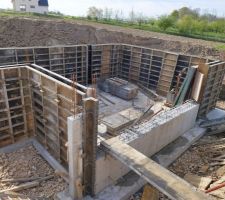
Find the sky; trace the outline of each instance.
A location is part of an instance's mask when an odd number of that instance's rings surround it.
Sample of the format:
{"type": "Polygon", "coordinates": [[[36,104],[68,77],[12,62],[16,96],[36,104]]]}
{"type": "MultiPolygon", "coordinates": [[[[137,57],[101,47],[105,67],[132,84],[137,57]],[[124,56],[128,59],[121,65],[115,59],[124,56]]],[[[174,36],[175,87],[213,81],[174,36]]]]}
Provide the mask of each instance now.
{"type": "MultiPolygon", "coordinates": [[[[129,12],[133,9],[137,13],[141,13],[145,16],[151,17],[155,17],[159,16],[163,14],[168,14],[175,9],[178,9],[185,6],[193,8],[201,8],[202,11],[204,11],[219,15],[220,16],[225,16],[225,0],[67,0],[61,1],[63,0],[49,0],[49,10],[54,11],[59,11],[64,14],[75,16],[85,16],[89,7],[94,6],[98,8],[111,8],[114,10],[122,10],[125,16],[128,16],[129,12]]],[[[12,8],[11,0],[0,0],[0,8],[12,8]]]]}

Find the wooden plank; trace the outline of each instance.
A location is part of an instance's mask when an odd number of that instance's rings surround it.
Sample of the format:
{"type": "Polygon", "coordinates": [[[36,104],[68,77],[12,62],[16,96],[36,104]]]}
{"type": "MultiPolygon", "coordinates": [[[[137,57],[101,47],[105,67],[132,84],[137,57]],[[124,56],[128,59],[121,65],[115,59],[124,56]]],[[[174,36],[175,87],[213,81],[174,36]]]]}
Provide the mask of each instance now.
{"type": "Polygon", "coordinates": [[[203,74],[198,71],[196,73],[194,82],[191,96],[195,101],[199,102],[200,98],[200,96],[202,88],[204,76],[204,74],[203,74]]]}
{"type": "Polygon", "coordinates": [[[155,189],[155,188],[150,185],[147,184],[144,188],[144,190],[141,200],[159,200],[159,191],[155,189]]]}
{"type": "Polygon", "coordinates": [[[21,69],[22,68],[18,68],[18,73],[20,81],[19,80],[20,87],[20,91],[21,99],[23,107],[23,114],[24,128],[24,132],[25,132],[27,137],[28,137],[27,128],[27,122],[26,115],[25,104],[25,100],[23,88],[23,82],[21,78],[22,78],[21,69]]]}
{"type": "Polygon", "coordinates": [[[208,177],[202,177],[192,174],[186,174],[184,177],[185,180],[190,183],[194,186],[204,191],[204,190],[208,188],[208,187],[212,181],[212,179],[208,177]]]}
{"type": "MultiPolygon", "coordinates": [[[[3,89],[5,100],[6,107],[7,111],[8,122],[9,124],[10,132],[11,142],[14,143],[15,141],[13,134],[13,131],[11,118],[10,109],[8,99],[7,91],[5,82],[3,82],[3,89]]],[[[1,70],[1,76],[4,81],[5,79],[4,70],[5,69],[1,70]]]]}
{"type": "Polygon", "coordinates": [[[170,198],[176,200],[199,200],[206,199],[204,200],[211,199],[207,195],[201,192],[196,190],[195,188],[185,181],[171,172],[155,162],[136,150],[130,146],[124,143],[117,138],[112,138],[101,143],[106,149],[109,153],[119,160],[132,170],[142,177],[153,186],[166,195],[170,198]]]}
{"type": "Polygon", "coordinates": [[[83,119],[84,123],[83,138],[83,152],[85,156],[83,159],[83,177],[84,191],[84,195],[94,195],[95,193],[95,168],[96,162],[97,142],[97,136],[98,116],[98,100],[95,99],[91,97],[90,98],[86,98],[83,100],[84,106],[83,119]]]}

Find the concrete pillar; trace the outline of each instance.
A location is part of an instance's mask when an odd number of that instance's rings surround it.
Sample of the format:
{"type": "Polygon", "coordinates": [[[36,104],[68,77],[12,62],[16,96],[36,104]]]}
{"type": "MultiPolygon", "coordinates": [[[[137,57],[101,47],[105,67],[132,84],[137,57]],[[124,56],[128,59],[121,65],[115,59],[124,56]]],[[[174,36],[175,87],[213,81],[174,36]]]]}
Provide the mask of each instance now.
{"type": "Polygon", "coordinates": [[[83,121],[82,114],[79,114],[79,115],[68,117],[67,121],[68,127],[68,148],[69,168],[69,193],[73,200],[74,199],[82,199],[83,195],[82,183],[83,171],[82,148],[82,143],[83,121]]]}

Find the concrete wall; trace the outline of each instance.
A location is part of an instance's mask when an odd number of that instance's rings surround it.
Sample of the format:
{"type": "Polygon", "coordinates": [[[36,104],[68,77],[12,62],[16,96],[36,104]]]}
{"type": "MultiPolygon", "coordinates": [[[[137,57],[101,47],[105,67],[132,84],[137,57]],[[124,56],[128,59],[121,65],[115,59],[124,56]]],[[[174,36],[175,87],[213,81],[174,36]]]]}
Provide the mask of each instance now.
{"type": "MultiPolygon", "coordinates": [[[[133,147],[147,156],[151,156],[183,134],[188,130],[194,127],[199,107],[199,105],[193,103],[189,103],[185,109],[182,108],[183,105],[179,107],[166,112],[162,115],[169,117],[157,122],[149,122],[147,123],[152,124],[152,128],[145,127],[146,124],[141,127],[137,131],[135,136],[131,132],[132,137],[126,136],[128,141],[125,141],[133,147]],[[141,129],[146,130],[146,132],[141,132],[141,129]]],[[[95,189],[96,193],[101,191],[108,186],[115,183],[116,181],[124,175],[129,172],[129,169],[123,164],[109,155],[103,153],[98,156],[96,163],[96,180],[95,189]]],[[[117,136],[124,140],[125,136],[117,136]]]]}
{"type": "Polygon", "coordinates": [[[25,6],[26,9],[25,12],[32,12],[44,14],[44,13],[48,13],[48,6],[39,6],[38,4],[38,0],[14,0],[13,2],[13,6],[14,10],[19,11],[23,11],[25,10],[21,10],[20,6],[25,6]]]}

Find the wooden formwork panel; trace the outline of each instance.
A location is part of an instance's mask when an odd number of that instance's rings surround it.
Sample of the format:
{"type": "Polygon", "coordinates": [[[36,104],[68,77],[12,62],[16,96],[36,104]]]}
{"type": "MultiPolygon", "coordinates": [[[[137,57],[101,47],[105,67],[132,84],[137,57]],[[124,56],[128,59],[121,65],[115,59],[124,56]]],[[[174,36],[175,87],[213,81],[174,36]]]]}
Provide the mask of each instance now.
{"type": "Polygon", "coordinates": [[[129,79],[136,82],[139,81],[140,72],[141,64],[142,52],[142,48],[136,47],[132,47],[131,56],[131,60],[129,74],[129,79]]]}
{"type": "Polygon", "coordinates": [[[204,83],[204,89],[202,92],[201,105],[199,110],[199,114],[200,116],[204,115],[216,106],[217,99],[219,98],[219,94],[221,89],[224,75],[225,71],[225,63],[223,62],[210,62],[212,63],[204,64],[205,65],[201,64],[200,66],[200,70],[203,70],[204,74],[206,77],[204,83]]]}
{"type": "Polygon", "coordinates": [[[157,88],[157,92],[165,96],[169,91],[171,87],[175,71],[178,59],[178,55],[174,54],[166,53],[164,54],[162,70],[161,71],[159,80],[157,88]]]}
{"type": "Polygon", "coordinates": [[[101,76],[105,76],[109,75],[110,71],[110,66],[111,50],[111,46],[103,46],[102,49],[102,59],[101,72],[101,76]]]}
{"type": "Polygon", "coordinates": [[[18,67],[0,68],[0,145],[3,146],[18,141],[24,136],[28,137],[35,133],[37,138],[52,156],[60,162],[66,167],[68,166],[67,149],[66,144],[68,139],[67,132],[67,117],[75,114],[73,108],[74,102],[76,98],[76,114],[82,111],[82,107],[81,102],[83,98],[79,91],[75,92],[74,88],[40,72],[30,67],[25,66],[18,67]]]}
{"type": "Polygon", "coordinates": [[[27,72],[25,69],[14,67],[10,68],[0,68],[1,79],[0,82],[0,103],[0,122],[1,126],[0,137],[0,145],[10,144],[15,142],[24,137],[27,137],[33,134],[33,121],[32,119],[33,117],[31,106],[31,102],[29,88],[30,86],[26,76],[27,72]]]}
{"type": "MultiPolygon", "coordinates": [[[[73,105],[76,98],[77,99],[77,104],[81,103],[82,96],[75,92],[75,91],[72,87],[65,84],[56,80],[37,71],[29,67],[29,73],[32,86],[33,104],[35,123],[35,128],[37,136],[39,140],[50,153],[54,158],[61,162],[67,167],[67,149],[66,145],[67,141],[67,117],[74,115],[73,105]]],[[[79,105],[76,105],[76,108],[79,107],[76,111],[77,115],[80,111],[81,112],[79,105]]]]}
{"type": "Polygon", "coordinates": [[[71,79],[74,72],[76,72],[77,76],[77,81],[82,84],[87,84],[87,52],[87,45],[81,45],[79,46],[68,46],[62,47],[64,46],[46,47],[36,47],[8,49],[0,49],[0,65],[26,64],[30,63],[34,63],[44,68],[66,77],[71,79]]]}
{"type": "Polygon", "coordinates": [[[207,60],[205,58],[195,57],[192,56],[190,62],[190,66],[193,66],[201,64],[205,64],[207,60]]]}

